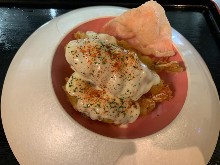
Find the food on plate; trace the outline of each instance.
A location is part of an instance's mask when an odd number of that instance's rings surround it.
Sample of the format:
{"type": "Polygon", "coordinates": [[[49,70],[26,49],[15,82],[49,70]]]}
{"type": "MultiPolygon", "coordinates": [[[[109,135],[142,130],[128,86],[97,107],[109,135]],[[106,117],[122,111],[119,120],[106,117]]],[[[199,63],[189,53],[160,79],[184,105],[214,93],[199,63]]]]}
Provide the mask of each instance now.
{"type": "Polygon", "coordinates": [[[129,43],[131,47],[138,50],[145,55],[153,55],[159,57],[171,56],[175,54],[172,44],[172,36],[171,27],[169,22],[165,14],[163,7],[155,1],[151,0],[140,6],[136,8],[129,10],[121,15],[111,20],[102,28],[101,32],[114,36],[119,39],[121,39],[129,43]]]}
{"type": "Polygon", "coordinates": [[[75,108],[79,111],[85,114],[94,120],[109,121],[116,124],[123,124],[130,123],[136,120],[140,113],[140,108],[138,103],[136,102],[141,96],[149,91],[153,85],[160,83],[160,79],[157,73],[151,70],[139,60],[137,54],[131,50],[127,50],[117,45],[116,39],[113,37],[106,34],[98,34],[94,32],[86,32],[87,37],[83,39],[73,40],[67,44],[65,56],[67,61],[70,65],[74,72],[68,80],[66,84],[66,91],[72,96],[76,96],[78,100],[75,108]]]}
{"type": "Polygon", "coordinates": [[[123,124],[132,123],[140,116],[147,114],[154,110],[159,103],[170,100],[173,96],[173,92],[168,84],[162,80],[158,74],[160,72],[181,72],[183,69],[178,62],[169,60],[169,56],[175,55],[172,45],[171,34],[171,28],[162,7],[154,1],[150,1],[136,9],[132,9],[109,22],[101,30],[108,34],[98,33],[91,31],[74,33],[75,40],[70,41],[65,48],[65,55],[66,59],[73,71],[72,75],[66,79],[66,83],[63,87],[70,102],[75,109],[93,120],[98,120],[107,123],[111,123],[119,125],[123,124]],[[152,55],[156,56],[155,58],[145,55],[152,55]]]}
{"type": "Polygon", "coordinates": [[[146,94],[141,97],[138,101],[138,102],[140,106],[140,115],[145,115],[149,113],[155,109],[156,107],[156,103],[161,103],[165,101],[169,101],[173,96],[173,91],[171,90],[169,85],[164,83],[163,81],[160,81],[160,83],[156,85],[152,86],[151,90],[146,94]]]}
{"type": "Polygon", "coordinates": [[[117,45],[116,39],[113,37],[106,34],[98,34],[94,32],[87,32],[87,38],[75,40],[70,41],[66,47],[66,54],[65,54],[67,62],[70,64],[74,71],[78,73],[84,77],[93,84],[94,84],[100,88],[105,90],[115,96],[122,98],[130,98],[135,101],[139,99],[143,94],[148,92],[152,86],[158,84],[160,80],[159,76],[153,71],[149,70],[147,66],[142,64],[138,57],[136,53],[130,50],[127,50],[117,45]]]}
{"type": "Polygon", "coordinates": [[[93,120],[97,120],[109,123],[120,124],[125,124],[134,122],[140,115],[146,114],[155,109],[157,102],[162,102],[166,100],[170,100],[172,97],[172,92],[167,84],[163,83],[158,75],[155,71],[149,69],[147,65],[143,64],[139,59],[137,53],[128,49],[123,48],[115,38],[106,34],[98,34],[94,32],[81,33],[75,33],[76,40],[70,41],[66,46],[65,58],[73,70],[73,74],[68,78],[64,89],[71,103],[75,109],[93,120]]]}

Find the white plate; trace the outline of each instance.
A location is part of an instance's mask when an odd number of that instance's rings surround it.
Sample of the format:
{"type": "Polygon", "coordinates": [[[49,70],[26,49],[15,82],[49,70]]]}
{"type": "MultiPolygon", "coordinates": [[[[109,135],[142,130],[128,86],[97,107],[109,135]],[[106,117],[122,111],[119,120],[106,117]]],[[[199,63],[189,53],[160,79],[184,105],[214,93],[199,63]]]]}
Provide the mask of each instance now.
{"type": "Polygon", "coordinates": [[[50,165],[67,164],[92,164],[96,165],[111,164],[146,164],[164,164],[162,165],[179,164],[187,165],[194,164],[207,164],[214,150],[217,140],[220,126],[219,113],[220,108],[216,89],[210,74],[205,64],[199,54],[185,38],[173,29],[173,41],[181,54],[187,68],[188,82],[188,94],[184,106],[180,113],[170,125],[155,134],[142,138],[134,140],[120,140],[104,137],[88,131],[72,119],[63,109],[56,97],[52,86],[51,73],[51,66],[54,53],[58,45],[65,35],[72,29],[83,22],[96,18],[106,16],[115,16],[120,14],[127,10],[126,8],[107,6],[100,6],[77,9],[52,20],[41,27],[30,36],[18,51],[11,64],[6,77],[2,94],[2,119],[4,128],[8,141],[13,152],[20,164],[45,164],[50,165]]]}

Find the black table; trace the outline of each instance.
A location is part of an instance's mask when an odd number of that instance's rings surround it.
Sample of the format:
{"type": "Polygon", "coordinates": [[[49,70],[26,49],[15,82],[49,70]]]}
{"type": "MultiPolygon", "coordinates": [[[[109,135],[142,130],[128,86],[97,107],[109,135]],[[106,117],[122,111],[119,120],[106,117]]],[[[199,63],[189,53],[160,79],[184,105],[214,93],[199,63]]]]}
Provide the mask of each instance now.
{"type": "MultiPolygon", "coordinates": [[[[14,0],[8,1],[0,0],[0,89],[2,88],[7,70],[14,56],[22,44],[27,38],[30,35],[40,26],[53,18],[69,11],[80,7],[98,5],[114,5],[128,7],[134,7],[138,6],[142,3],[140,0],[135,2],[128,1],[127,3],[111,0],[107,2],[103,1],[98,2],[94,1],[87,2],[83,0],[79,3],[72,1],[64,0],[66,1],[50,0],[45,2],[31,1],[18,1],[14,0]]],[[[183,1],[173,0],[168,3],[161,1],[157,1],[164,6],[168,18],[172,26],[190,41],[193,46],[195,47],[202,57],[207,65],[215,82],[219,94],[220,92],[220,30],[220,16],[214,4],[208,0],[198,1],[183,1]]],[[[14,165],[18,163],[11,150],[5,136],[2,124],[0,124],[0,164],[7,165],[14,165]]],[[[220,164],[220,137],[219,139],[216,148],[208,165],[216,165],[220,164]]],[[[0,95],[3,91],[0,90],[0,95]]]]}

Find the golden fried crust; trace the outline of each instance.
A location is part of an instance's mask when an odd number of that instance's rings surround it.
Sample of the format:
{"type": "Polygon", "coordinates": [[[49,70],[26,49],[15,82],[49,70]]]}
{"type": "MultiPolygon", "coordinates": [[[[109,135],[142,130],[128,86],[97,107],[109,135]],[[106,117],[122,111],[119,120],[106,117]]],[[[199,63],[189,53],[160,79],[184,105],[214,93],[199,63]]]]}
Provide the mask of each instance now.
{"type": "Polygon", "coordinates": [[[172,90],[171,90],[169,85],[164,83],[162,80],[158,85],[153,86],[149,92],[151,95],[152,100],[154,100],[156,102],[160,102],[169,101],[171,98],[172,100],[173,94],[172,90]]]}
{"type": "Polygon", "coordinates": [[[148,114],[155,109],[156,105],[156,102],[150,98],[147,98],[143,97],[139,99],[138,102],[140,106],[140,115],[143,115],[141,116],[148,114]]]}
{"type": "Polygon", "coordinates": [[[77,31],[79,32],[74,33],[74,38],[77,39],[82,39],[87,38],[87,35],[83,32],[77,31]]]}
{"type": "Polygon", "coordinates": [[[173,96],[173,93],[168,84],[164,84],[164,83],[162,80],[158,85],[154,85],[151,89],[147,95],[143,95],[138,101],[138,102],[140,106],[140,115],[144,115],[148,114],[156,108],[156,103],[160,103],[165,101],[169,101],[173,96]]]}

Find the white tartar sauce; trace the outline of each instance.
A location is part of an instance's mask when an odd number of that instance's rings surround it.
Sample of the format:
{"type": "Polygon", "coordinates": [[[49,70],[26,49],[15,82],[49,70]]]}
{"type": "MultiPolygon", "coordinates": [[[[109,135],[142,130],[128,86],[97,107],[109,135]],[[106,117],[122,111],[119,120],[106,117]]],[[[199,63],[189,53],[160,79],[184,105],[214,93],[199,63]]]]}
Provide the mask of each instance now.
{"type": "Polygon", "coordinates": [[[65,56],[67,61],[70,65],[74,72],[69,79],[66,85],[66,89],[69,94],[78,98],[76,109],[90,117],[91,119],[96,120],[105,121],[117,124],[133,123],[138,117],[140,113],[140,109],[139,105],[136,101],[144,94],[148,92],[152,86],[158,84],[160,80],[159,76],[140,61],[136,53],[118,46],[115,38],[106,34],[98,34],[94,32],[86,32],[88,38],[69,41],[66,47],[65,56]]]}

